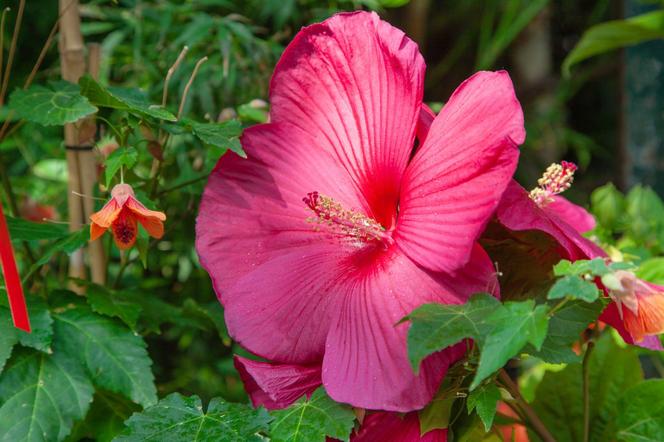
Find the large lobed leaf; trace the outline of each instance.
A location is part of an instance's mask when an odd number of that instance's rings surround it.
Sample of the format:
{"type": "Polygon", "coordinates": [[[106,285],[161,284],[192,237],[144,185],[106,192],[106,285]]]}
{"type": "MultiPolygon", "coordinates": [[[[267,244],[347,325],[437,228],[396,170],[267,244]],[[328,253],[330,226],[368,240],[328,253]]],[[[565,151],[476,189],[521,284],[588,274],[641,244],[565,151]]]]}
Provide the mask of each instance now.
{"type": "Polygon", "coordinates": [[[9,442],[26,441],[30,442],[60,440],[64,439],[69,433],[73,422],[84,417],[92,399],[93,387],[82,368],[65,355],[58,353],[48,355],[32,350],[22,349],[14,355],[0,379],[0,427],[2,431],[0,440],[9,442]]]}
{"type": "Polygon", "coordinates": [[[229,403],[217,398],[212,399],[207,409],[204,413],[200,398],[196,396],[187,397],[174,393],[140,413],[135,413],[126,422],[127,428],[121,435],[114,439],[115,442],[160,442],[166,440],[173,442],[217,441],[222,442],[248,442],[265,440],[258,433],[267,430],[268,423],[271,419],[265,409],[253,409],[247,405],[229,403]]]}
{"type": "Polygon", "coordinates": [[[145,94],[141,90],[112,87],[104,87],[88,75],[83,75],[79,81],[82,95],[86,97],[94,104],[100,107],[103,107],[126,111],[139,117],[145,117],[145,116],[168,121],[176,121],[176,117],[172,113],[160,106],[151,104],[145,94]]]}
{"type": "Polygon", "coordinates": [[[81,95],[79,86],[65,81],[51,82],[48,86],[34,85],[27,89],[17,89],[10,95],[9,106],[16,113],[19,118],[43,125],[61,125],[74,122],[97,111],[97,108],[90,103],[87,98],[81,95]]]}
{"type": "Polygon", "coordinates": [[[327,437],[343,440],[347,440],[353,428],[355,416],[351,408],[335,402],[329,398],[321,386],[312,395],[309,399],[303,397],[286,409],[272,412],[274,419],[270,426],[270,434],[272,442],[325,442],[327,437]]]}
{"type": "Polygon", "coordinates": [[[535,305],[534,300],[501,303],[486,293],[472,296],[466,304],[454,306],[435,304],[426,305],[414,310],[406,319],[413,321],[408,335],[408,349],[410,362],[413,367],[418,367],[423,358],[436,351],[441,350],[466,338],[474,338],[481,350],[478,368],[470,389],[476,388],[481,382],[503,366],[510,358],[515,356],[529,343],[539,350],[546,336],[549,318],[547,314],[549,308],[545,305],[535,305]]]}
{"type": "Polygon", "coordinates": [[[79,361],[86,369],[93,382],[98,386],[107,390],[123,394],[135,402],[147,407],[155,403],[157,399],[151,366],[152,362],[146,350],[146,345],[142,338],[112,319],[95,314],[87,306],[76,306],[55,314],[55,331],[56,337],[55,352],[62,352],[79,361]]]}

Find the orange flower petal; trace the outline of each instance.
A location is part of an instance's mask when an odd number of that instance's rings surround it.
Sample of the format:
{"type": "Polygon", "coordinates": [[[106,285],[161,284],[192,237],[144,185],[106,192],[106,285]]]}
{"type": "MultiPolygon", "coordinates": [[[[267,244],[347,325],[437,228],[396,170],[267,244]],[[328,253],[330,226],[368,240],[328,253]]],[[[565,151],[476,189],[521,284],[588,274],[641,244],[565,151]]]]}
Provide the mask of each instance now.
{"type": "Polygon", "coordinates": [[[129,197],[126,203],[126,207],[136,214],[145,217],[151,217],[163,222],[166,220],[166,216],[163,212],[150,210],[148,209],[134,197],[129,197]]]}
{"type": "Polygon", "coordinates": [[[94,222],[92,222],[90,228],[90,241],[93,241],[97,239],[101,236],[106,232],[107,228],[103,227],[99,225],[94,222]]]}
{"type": "Polygon", "coordinates": [[[654,292],[645,293],[638,295],[638,311],[635,313],[628,309],[624,309],[624,317],[623,319],[625,327],[633,337],[636,342],[642,341],[646,336],[664,333],[664,293],[653,291],[654,292]]]}
{"type": "Polygon", "coordinates": [[[115,242],[119,249],[124,250],[131,248],[135,244],[137,236],[137,222],[136,218],[130,210],[123,209],[112,224],[112,232],[115,242]]]}
{"type": "Polygon", "coordinates": [[[146,230],[150,236],[158,239],[162,237],[164,233],[163,221],[166,219],[166,215],[162,212],[149,210],[144,205],[134,198],[132,196],[127,200],[126,207],[132,211],[136,218],[146,230]]]}
{"type": "Polygon", "coordinates": [[[109,228],[113,223],[116,219],[122,210],[122,206],[118,205],[116,200],[113,198],[102,207],[102,209],[95,213],[90,216],[92,223],[97,225],[102,228],[109,228]]]}

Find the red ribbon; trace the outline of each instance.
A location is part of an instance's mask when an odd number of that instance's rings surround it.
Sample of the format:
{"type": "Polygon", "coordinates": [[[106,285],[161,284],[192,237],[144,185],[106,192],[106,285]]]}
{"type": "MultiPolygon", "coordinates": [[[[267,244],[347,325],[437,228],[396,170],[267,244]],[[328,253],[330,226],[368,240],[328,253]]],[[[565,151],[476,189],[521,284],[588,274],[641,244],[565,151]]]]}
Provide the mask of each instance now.
{"type": "Polygon", "coordinates": [[[31,331],[27,308],[13,251],[7,224],[1,204],[0,207],[0,263],[2,268],[14,326],[29,333],[31,331]]]}

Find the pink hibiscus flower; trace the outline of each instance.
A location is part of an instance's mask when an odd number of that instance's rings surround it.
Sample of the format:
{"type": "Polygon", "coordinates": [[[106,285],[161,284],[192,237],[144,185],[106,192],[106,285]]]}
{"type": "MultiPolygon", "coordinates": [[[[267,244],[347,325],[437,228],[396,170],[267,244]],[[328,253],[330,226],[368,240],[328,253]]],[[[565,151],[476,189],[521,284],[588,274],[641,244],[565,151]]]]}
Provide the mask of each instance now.
{"type": "Polygon", "coordinates": [[[270,89],[270,123],[246,129],[241,139],[248,160],[226,154],[212,173],[204,193],[197,222],[197,249],[201,262],[211,276],[232,337],[251,352],[279,363],[308,365],[322,362],[322,381],[332,399],[362,408],[407,411],[423,407],[432,399],[448,366],[445,350],[425,360],[418,376],[409,367],[406,349],[407,324],[394,325],[415,308],[426,302],[464,303],[471,294],[496,288],[493,265],[476,241],[495,208],[517,165],[519,144],[524,140],[523,116],[507,72],[481,72],[466,80],[453,94],[432,125],[426,140],[414,150],[418,119],[422,108],[424,63],[415,43],[373,13],[358,12],[337,15],[324,22],[304,28],[286,49],[275,70],[270,89]]]}

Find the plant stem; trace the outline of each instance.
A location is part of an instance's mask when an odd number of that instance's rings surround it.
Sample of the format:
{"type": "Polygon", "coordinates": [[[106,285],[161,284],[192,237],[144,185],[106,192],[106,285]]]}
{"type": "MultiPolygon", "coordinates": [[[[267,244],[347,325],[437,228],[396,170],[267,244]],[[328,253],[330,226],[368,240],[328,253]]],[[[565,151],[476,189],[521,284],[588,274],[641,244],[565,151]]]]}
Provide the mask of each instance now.
{"type": "Polygon", "coordinates": [[[179,184],[169,188],[163,190],[158,193],[158,196],[161,196],[171,192],[172,191],[180,189],[196,183],[206,179],[208,178],[208,175],[204,175],[206,176],[201,176],[191,179],[179,184]]]}
{"type": "Polygon", "coordinates": [[[525,400],[521,394],[517,385],[510,377],[504,369],[501,369],[498,376],[500,381],[515,399],[527,418],[532,428],[544,442],[557,442],[551,434],[532,408],[525,400]]]}
{"type": "Polygon", "coordinates": [[[15,53],[16,49],[17,41],[21,26],[25,7],[25,0],[20,0],[19,6],[15,23],[13,34],[7,59],[7,63],[5,69],[2,79],[2,86],[0,92],[0,107],[4,104],[5,95],[7,90],[15,53]]]}
{"type": "Polygon", "coordinates": [[[584,420],[583,419],[584,425],[583,442],[588,442],[590,433],[590,397],[589,364],[590,356],[594,347],[593,341],[589,341],[587,344],[587,348],[584,357],[582,365],[583,400],[584,420]]]}

